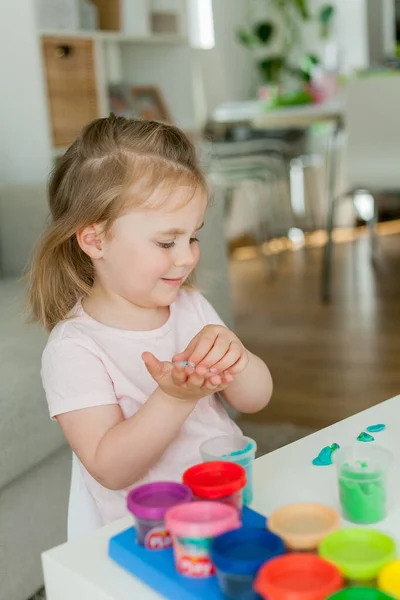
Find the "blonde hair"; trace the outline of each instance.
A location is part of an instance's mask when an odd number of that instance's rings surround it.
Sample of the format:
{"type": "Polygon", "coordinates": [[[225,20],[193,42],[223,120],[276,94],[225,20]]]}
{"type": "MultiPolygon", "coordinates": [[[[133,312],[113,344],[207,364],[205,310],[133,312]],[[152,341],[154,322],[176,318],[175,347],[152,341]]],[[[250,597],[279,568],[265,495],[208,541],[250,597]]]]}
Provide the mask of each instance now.
{"type": "MultiPolygon", "coordinates": [[[[79,299],[90,291],[94,281],[94,269],[92,261],[81,249],[77,241],[76,234],[80,229],[95,223],[103,223],[107,233],[116,219],[127,207],[144,205],[151,194],[159,186],[171,191],[177,185],[189,185],[193,192],[199,186],[207,188],[205,180],[198,166],[194,146],[179,128],[159,122],[128,119],[112,115],[108,118],[98,119],[88,124],[62,157],[51,175],[49,186],[50,222],[35,251],[30,272],[29,303],[33,320],[42,323],[47,330],[51,330],[58,322],[66,318],[79,299]]],[[[165,201],[166,195],[160,194],[158,203],[151,205],[156,207],[165,201]]]]}

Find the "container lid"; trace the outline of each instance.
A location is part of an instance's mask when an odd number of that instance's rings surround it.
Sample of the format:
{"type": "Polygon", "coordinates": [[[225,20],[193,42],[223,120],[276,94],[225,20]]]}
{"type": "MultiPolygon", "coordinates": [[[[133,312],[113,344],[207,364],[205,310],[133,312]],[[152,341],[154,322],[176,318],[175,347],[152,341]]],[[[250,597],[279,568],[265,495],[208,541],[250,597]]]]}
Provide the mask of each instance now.
{"type": "Polygon", "coordinates": [[[324,539],[319,546],[319,555],[327,560],[337,566],[346,578],[358,580],[362,581],[376,578],[380,570],[389,562],[396,558],[396,548],[395,543],[392,538],[376,530],[357,528],[350,528],[337,531],[331,534],[324,539]]]}
{"type": "Polygon", "coordinates": [[[227,573],[233,573],[239,575],[255,575],[262,565],[269,560],[284,553],[285,547],[283,540],[276,535],[264,529],[258,528],[240,528],[217,537],[213,542],[211,548],[211,556],[214,563],[218,570],[227,573]]]}
{"type": "Polygon", "coordinates": [[[323,538],[340,527],[340,515],[336,510],[322,504],[312,503],[298,503],[283,507],[272,513],[268,520],[268,528],[281,537],[289,548],[296,550],[308,550],[315,549],[323,538]]]}
{"type": "Polygon", "coordinates": [[[396,596],[400,596],[400,560],[397,560],[386,565],[380,572],[378,578],[378,585],[380,589],[390,594],[394,594],[396,596]]]}
{"type": "Polygon", "coordinates": [[[304,553],[300,554],[294,553],[274,558],[262,567],[258,574],[254,587],[257,592],[270,600],[323,600],[343,586],[343,578],[335,566],[313,554],[304,553]]]}
{"type": "Polygon", "coordinates": [[[239,528],[241,524],[236,508],[232,506],[216,502],[197,501],[192,503],[183,504],[170,509],[165,516],[165,520],[166,526],[172,535],[183,536],[181,537],[206,538],[215,537],[233,529],[239,528]]]}
{"type": "Polygon", "coordinates": [[[378,590],[371,588],[363,588],[355,587],[341,590],[328,598],[327,600],[393,600],[393,598],[378,590]]]}
{"type": "Polygon", "coordinates": [[[229,496],[243,489],[246,485],[246,472],[244,468],[236,463],[221,461],[210,461],[193,466],[186,471],[183,476],[183,483],[190,487],[196,497],[204,499],[215,500],[221,499],[229,496]]]}
{"type": "Polygon", "coordinates": [[[193,498],[193,493],[187,486],[176,482],[155,482],[140,486],[130,491],[127,498],[127,508],[136,518],[146,520],[163,520],[167,510],[175,505],[184,503],[191,502],[193,498]]]}

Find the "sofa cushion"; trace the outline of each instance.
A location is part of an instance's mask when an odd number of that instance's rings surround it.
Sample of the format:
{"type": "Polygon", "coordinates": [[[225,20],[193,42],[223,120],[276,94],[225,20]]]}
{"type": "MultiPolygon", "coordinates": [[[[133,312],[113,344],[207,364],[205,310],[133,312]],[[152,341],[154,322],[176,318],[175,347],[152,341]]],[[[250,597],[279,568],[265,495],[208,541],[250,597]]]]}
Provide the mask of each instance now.
{"type": "Polygon", "coordinates": [[[39,326],[27,324],[25,306],[26,286],[22,281],[12,280],[0,280],[0,455],[0,488],[8,483],[66,444],[58,425],[50,420],[40,375],[41,354],[46,341],[46,334],[39,326]]]}
{"type": "Polygon", "coordinates": [[[27,267],[33,248],[45,227],[49,211],[47,202],[46,183],[22,186],[8,186],[0,188],[0,277],[20,277],[27,267]]]}

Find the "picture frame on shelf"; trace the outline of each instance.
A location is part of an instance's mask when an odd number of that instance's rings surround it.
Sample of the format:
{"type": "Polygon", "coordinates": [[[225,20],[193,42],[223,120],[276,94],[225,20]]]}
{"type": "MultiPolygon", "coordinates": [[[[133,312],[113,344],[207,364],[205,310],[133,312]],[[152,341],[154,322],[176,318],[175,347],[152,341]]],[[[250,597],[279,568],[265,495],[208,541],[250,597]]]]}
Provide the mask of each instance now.
{"type": "Polygon", "coordinates": [[[121,116],[127,118],[138,118],[141,117],[135,107],[134,99],[132,97],[130,85],[122,84],[113,84],[108,87],[108,93],[109,111],[117,116],[121,116]]]}
{"type": "Polygon", "coordinates": [[[145,120],[154,120],[168,123],[172,123],[171,117],[161,92],[159,88],[155,86],[141,86],[139,87],[133,87],[131,90],[134,106],[140,117],[145,120]]]}

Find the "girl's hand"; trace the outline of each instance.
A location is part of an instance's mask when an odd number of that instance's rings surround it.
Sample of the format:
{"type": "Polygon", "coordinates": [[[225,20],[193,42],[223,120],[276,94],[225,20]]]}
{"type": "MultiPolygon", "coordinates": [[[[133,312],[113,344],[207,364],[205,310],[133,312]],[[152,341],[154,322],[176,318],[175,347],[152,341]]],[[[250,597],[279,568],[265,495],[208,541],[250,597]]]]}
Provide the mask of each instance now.
{"type": "Polygon", "coordinates": [[[224,373],[227,375],[236,375],[245,369],[249,361],[249,356],[248,352],[236,335],[228,329],[219,325],[206,325],[193,339],[183,353],[175,355],[172,360],[176,362],[186,361],[189,367],[193,367],[198,375],[203,376],[208,373],[216,375],[224,373]]]}
{"type": "Polygon", "coordinates": [[[150,374],[164,392],[169,395],[180,399],[187,400],[197,401],[208,395],[223,391],[233,380],[232,374],[217,374],[209,373],[201,375],[190,366],[186,366],[181,363],[173,364],[170,362],[161,362],[152,353],[146,352],[141,356],[150,374]]]}

